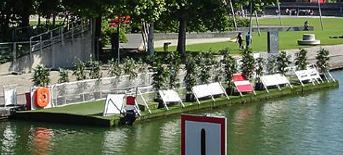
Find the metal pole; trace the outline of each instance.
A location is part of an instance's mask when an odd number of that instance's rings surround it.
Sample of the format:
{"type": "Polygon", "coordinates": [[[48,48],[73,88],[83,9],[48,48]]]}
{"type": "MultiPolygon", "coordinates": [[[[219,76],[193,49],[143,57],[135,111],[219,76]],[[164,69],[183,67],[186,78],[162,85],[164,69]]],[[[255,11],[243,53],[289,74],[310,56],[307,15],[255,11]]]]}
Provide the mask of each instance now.
{"type": "Polygon", "coordinates": [[[281,26],[282,26],[281,15],[280,3],[279,0],[277,0],[278,14],[280,25],[281,26]]]}
{"type": "Polygon", "coordinates": [[[251,36],[252,28],[252,16],[253,14],[252,10],[253,12],[252,0],[250,0],[250,22],[249,29],[249,33],[251,36]]]}
{"type": "Polygon", "coordinates": [[[117,52],[117,62],[119,65],[120,61],[120,49],[119,51],[120,47],[119,49],[120,37],[120,31],[119,33],[120,29],[120,23],[118,23],[117,30],[117,40],[116,45],[117,43],[117,50],[116,48],[117,52]]]}
{"type": "Polygon", "coordinates": [[[17,47],[16,42],[13,42],[13,62],[14,66],[13,64],[14,68],[13,66],[13,71],[17,71],[17,64],[16,61],[17,63],[16,59],[17,55],[16,57],[17,48],[15,47],[17,47]]]}
{"type": "Polygon", "coordinates": [[[257,27],[258,31],[258,35],[261,36],[261,34],[258,20],[257,12],[256,9],[254,13],[255,13],[257,27]]]}
{"type": "Polygon", "coordinates": [[[318,3],[319,13],[320,18],[321,28],[323,31],[323,25],[322,18],[321,7],[320,0],[317,0],[318,3]]]}
{"type": "Polygon", "coordinates": [[[42,55],[42,47],[43,49],[42,45],[43,47],[42,38],[42,34],[40,37],[40,51],[42,55]]]}

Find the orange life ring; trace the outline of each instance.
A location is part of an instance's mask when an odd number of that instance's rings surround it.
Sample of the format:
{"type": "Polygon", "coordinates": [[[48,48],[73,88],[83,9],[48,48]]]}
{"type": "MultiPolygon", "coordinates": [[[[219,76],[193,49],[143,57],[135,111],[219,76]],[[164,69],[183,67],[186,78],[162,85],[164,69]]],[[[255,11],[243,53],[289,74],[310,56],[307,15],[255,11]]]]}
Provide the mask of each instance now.
{"type": "Polygon", "coordinates": [[[49,103],[49,99],[50,95],[49,93],[49,89],[44,87],[40,87],[36,89],[35,100],[35,105],[40,108],[42,108],[46,107],[49,103]]]}

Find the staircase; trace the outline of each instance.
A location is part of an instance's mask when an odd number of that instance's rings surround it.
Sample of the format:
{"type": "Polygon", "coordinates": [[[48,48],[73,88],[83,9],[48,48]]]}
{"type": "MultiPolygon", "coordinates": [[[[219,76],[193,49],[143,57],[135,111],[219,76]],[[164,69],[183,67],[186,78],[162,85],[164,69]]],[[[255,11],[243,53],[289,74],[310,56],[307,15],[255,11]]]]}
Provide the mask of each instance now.
{"type": "Polygon", "coordinates": [[[0,65],[0,74],[5,71],[12,72],[29,72],[38,65],[43,65],[47,67],[52,69],[61,67],[64,68],[69,68],[73,66],[75,61],[79,60],[84,61],[89,61],[93,53],[92,48],[92,25],[90,21],[78,21],[48,31],[38,35],[30,37],[29,44],[29,48],[27,54],[18,58],[13,59],[13,61],[5,63],[0,65]]]}

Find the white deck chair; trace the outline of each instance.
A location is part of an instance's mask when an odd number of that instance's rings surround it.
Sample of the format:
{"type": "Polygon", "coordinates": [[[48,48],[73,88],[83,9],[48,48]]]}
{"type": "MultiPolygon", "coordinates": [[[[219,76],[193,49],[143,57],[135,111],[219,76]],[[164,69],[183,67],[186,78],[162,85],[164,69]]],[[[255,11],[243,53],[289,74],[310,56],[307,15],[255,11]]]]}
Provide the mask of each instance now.
{"type": "Polygon", "coordinates": [[[4,107],[13,105],[16,106],[17,104],[17,92],[15,88],[13,89],[9,89],[7,91],[4,87],[4,101],[5,105],[3,106],[6,106],[4,107]]]}
{"type": "Polygon", "coordinates": [[[167,105],[168,103],[175,102],[179,103],[183,106],[181,107],[184,107],[184,105],[180,97],[176,91],[174,90],[168,89],[170,90],[159,90],[159,95],[160,95],[165,106],[168,111],[169,109],[167,105]]]}
{"type": "Polygon", "coordinates": [[[280,85],[285,84],[292,88],[293,88],[289,81],[284,75],[280,74],[274,74],[272,75],[265,75],[261,77],[261,80],[264,86],[264,87],[269,94],[269,92],[268,87],[271,86],[277,86],[280,91],[281,89],[280,85]]]}
{"type": "Polygon", "coordinates": [[[309,68],[311,69],[307,69],[309,76],[314,80],[319,83],[323,83],[324,82],[322,78],[321,78],[319,73],[317,69],[313,68],[309,68]]]}
{"type": "Polygon", "coordinates": [[[123,108],[125,94],[108,94],[106,98],[104,110],[103,112],[103,116],[109,116],[117,114],[121,114],[125,112],[123,108]]]}
{"type": "Polygon", "coordinates": [[[208,89],[213,97],[215,95],[219,95],[224,94],[228,100],[229,98],[229,97],[226,92],[222,86],[219,82],[214,82],[216,83],[211,83],[207,85],[208,87],[208,89]]]}
{"type": "Polygon", "coordinates": [[[208,88],[207,84],[202,84],[204,85],[199,85],[192,87],[192,91],[199,105],[200,103],[199,99],[205,97],[211,97],[213,101],[215,101],[211,93],[208,88]]]}
{"type": "Polygon", "coordinates": [[[303,81],[304,81],[308,80],[312,82],[313,85],[315,85],[314,81],[310,75],[308,71],[309,70],[297,70],[299,71],[295,71],[295,73],[302,86],[304,86],[303,81]]]}

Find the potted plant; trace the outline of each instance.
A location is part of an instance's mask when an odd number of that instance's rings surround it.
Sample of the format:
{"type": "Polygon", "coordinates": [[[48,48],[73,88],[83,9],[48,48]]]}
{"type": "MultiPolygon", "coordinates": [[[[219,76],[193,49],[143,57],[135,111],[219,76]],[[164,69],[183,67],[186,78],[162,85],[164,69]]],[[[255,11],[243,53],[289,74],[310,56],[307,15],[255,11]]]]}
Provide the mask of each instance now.
{"type": "Polygon", "coordinates": [[[277,57],[273,55],[271,55],[267,58],[267,62],[266,69],[268,73],[268,74],[272,74],[276,73],[277,67],[277,57]]]}
{"type": "Polygon", "coordinates": [[[82,61],[78,60],[74,65],[74,68],[73,75],[76,76],[76,80],[78,81],[86,79],[86,73],[85,71],[86,67],[84,63],[82,61]]]}
{"type": "Polygon", "coordinates": [[[46,67],[42,65],[38,65],[38,66],[34,68],[34,73],[32,79],[34,86],[42,87],[46,87],[50,83],[49,74],[50,76],[49,71],[46,67]]]}
{"type": "Polygon", "coordinates": [[[281,51],[279,55],[276,59],[277,59],[277,69],[281,74],[285,74],[287,71],[286,69],[291,63],[289,56],[286,55],[288,54],[284,51],[281,51]]]}
{"type": "Polygon", "coordinates": [[[179,87],[179,82],[178,75],[181,65],[181,60],[180,56],[178,52],[171,52],[167,57],[168,66],[169,74],[169,84],[168,84],[170,89],[174,89],[178,87],[179,87]]]}
{"type": "MultiPolygon", "coordinates": [[[[155,90],[156,91],[160,90],[166,87],[167,81],[167,80],[169,77],[169,73],[167,67],[164,65],[163,64],[161,58],[157,58],[155,64],[154,62],[153,71],[154,72],[152,76],[153,80],[152,85],[155,90]]],[[[158,93],[156,95],[155,101],[159,101],[158,108],[164,108],[163,102],[162,102],[158,93]]]]}
{"type": "Polygon", "coordinates": [[[249,79],[253,76],[255,61],[252,55],[252,53],[251,49],[247,49],[243,51],[242,52],[242,60],[241,58],[242,65],[240,67],[244,76],[248,79],[249,79]]]}
{"type": "Polygon", "coordinates": [[[304,49],[300,49],[300,50],[295,60],[295,65],[297,66],[297,70],[304,70],[306,69],[308,64],[310,64],[307,61],[307,51],[304,49]]]}
{"type": "Polygon", "coordinates": [[[198,58],[198,63],[197,63],[199,67],[199,79],[201,84],[205,84],[210,82],[211,75],[211,71],[213,64],[213,56],[210,52],[206,52],[204,53],[200,53],[197,58],[198,58]]]}
{"type": "Polygon", "coordinates": [[[192,55],[187,55],[186,58],[185,71],[186,69],[186,77],[185,75],[184,80],[186,87],[186,101],[194,101],[194,96],[192,92],[192,87],[196,85],[197,70],[197,66],[194,59],[192,55]]]}
{"type": "Polygon", "coordinates": [[[108,74],[113,77],[114,75],[115,79],[111,80],[111,83],[116,86],[120,81],[120,77],[122,74],[123,70],[122,65],[118,63],[115,59],[111,59],[109,62],[109,67],[108,74]]]}
{"type": "Polygon", "coordinates": [[[135,79],[138,75],[137,70],[138,72],[137,68],[138,70],[136,63],[134,59],[130,58],[126,58],[125,60],[124,58],[123,66],[123,70],[124,74],[129,75],[129,81],[131,86],[133,84],[131,83],[133,79],[135,79]]]}
{"type": "Polygon", "coordinates": [[[255,68],[256,76],[256,80],[255,89],[258,90],[262,90],[263,88],[263,84],[260,78],[263,74],[264,70],[265,60],[261,57],[260,57],[256,59],[256,70],[255,68]]]}
{"type": "Polygon", "coordinates": [[[324,49],[325,48],[321,48],[317,53],[316,60],[317,58],[316,64],[318,68],[320,73],[328,80],[328,79],[325,74],[327,71],[328,73],[329,67],[330,67],[328,62],[329,60],[329,51],[324,49]]]}
{"type": "Polygon", "coordinates": [[[59,78],[58,83],[62,83],[69,82],[68,70],[62,69],[64,68],[59,68],[59,78]]]}
{"type": "Polygon", "coordinates": [[[237,65],[236,61],[233,57],[229,55],[229,53],[228,49],[222,51],[223,57],[222,62],[221,62],[223,65],[225,78],[224,78],[227,83],[228,87],[226,89],[227,94],[233,94],[234,87],[232,82],[232,78],[233,74],[237,72],[237,65]]]}

